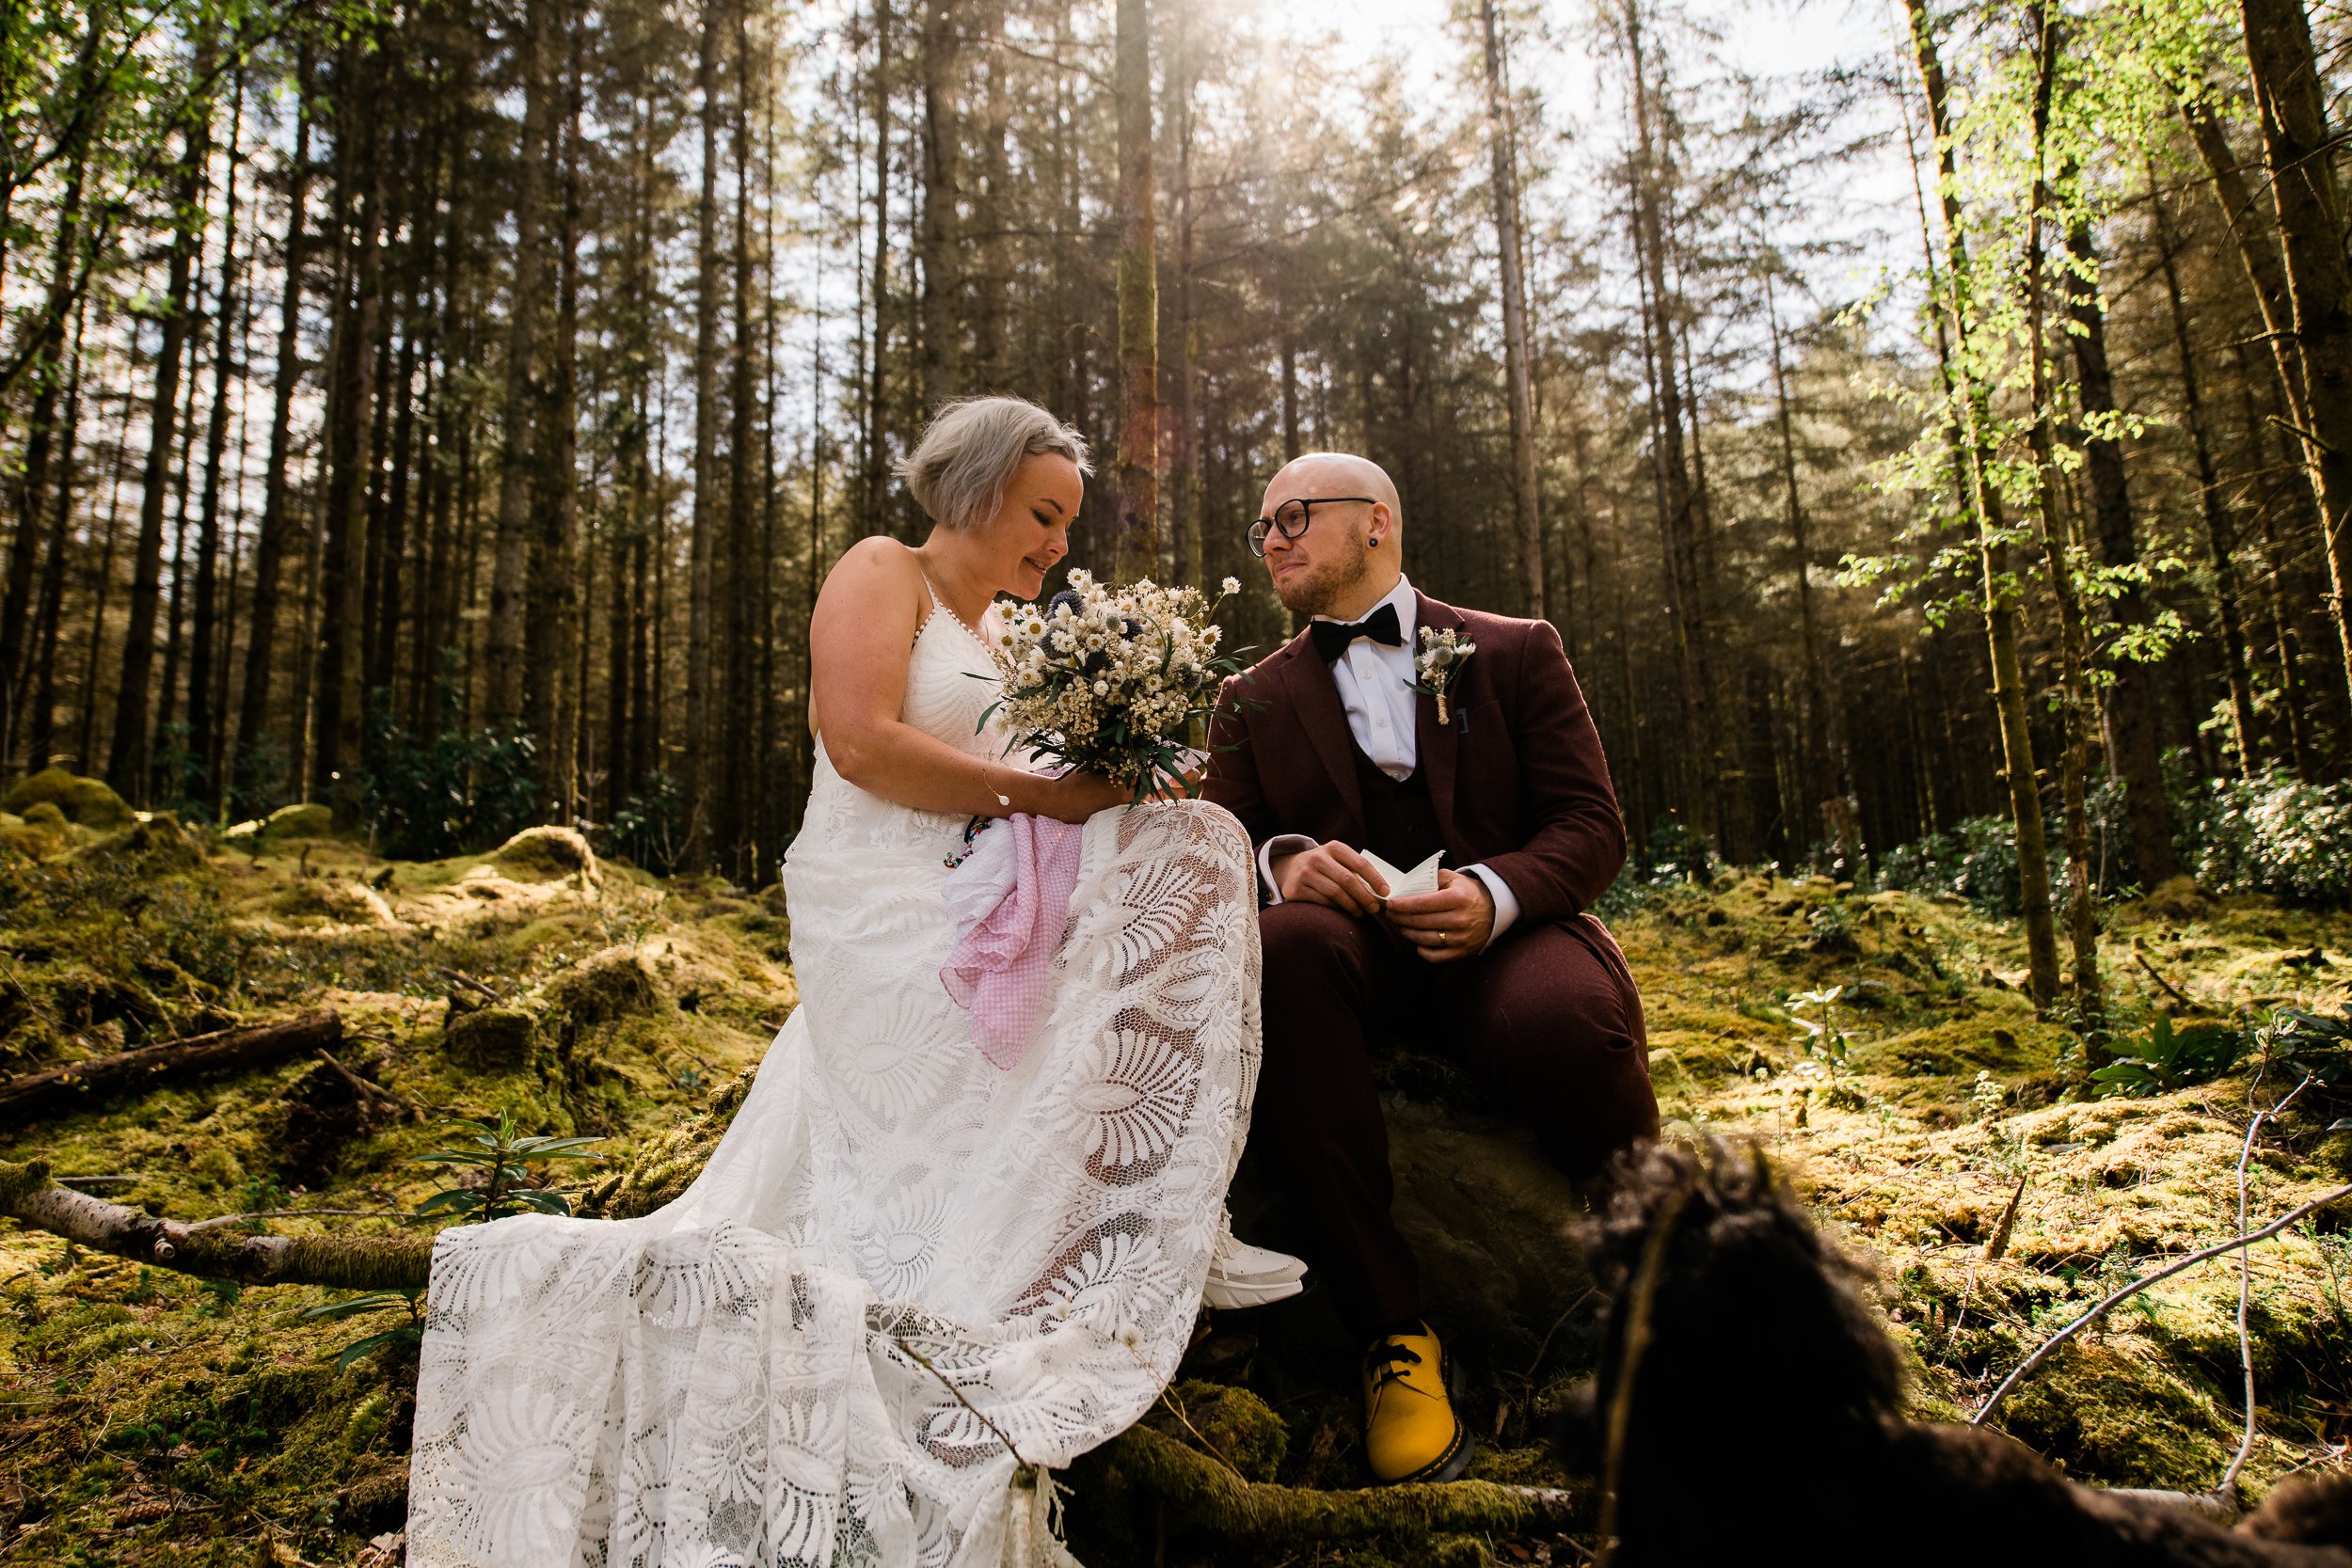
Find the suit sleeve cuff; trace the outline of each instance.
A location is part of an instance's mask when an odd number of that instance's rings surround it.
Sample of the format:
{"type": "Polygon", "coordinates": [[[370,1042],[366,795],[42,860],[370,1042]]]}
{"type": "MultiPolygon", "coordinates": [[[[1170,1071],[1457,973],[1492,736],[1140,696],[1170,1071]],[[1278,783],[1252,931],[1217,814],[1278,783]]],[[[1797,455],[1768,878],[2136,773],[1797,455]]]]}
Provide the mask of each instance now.
{"type": "Polygon", "coordinates": [[[1486,886],[1494,904],[1494,917],[1492,929],[1488,942],[1480,951],[1489,950],[1505,933],[1520,915],[1520,906],[1517,897],[1501,876],[1484,864],[1475,864],[1465,868],[1464,874],[1476,877],[1486,886]]]}
{"type": "Polygon", "coordinates": [[[1272,863],[1277,854],[1285,856],[1315,847],[1318,841],[1308,835],[1293,833],[1277,835],[1268,839],[1260,848],[1257,863],[1262,887],[1264,891],[1265,902],[1270,905],[1284,902],[1275,880],[1272,863]]]}

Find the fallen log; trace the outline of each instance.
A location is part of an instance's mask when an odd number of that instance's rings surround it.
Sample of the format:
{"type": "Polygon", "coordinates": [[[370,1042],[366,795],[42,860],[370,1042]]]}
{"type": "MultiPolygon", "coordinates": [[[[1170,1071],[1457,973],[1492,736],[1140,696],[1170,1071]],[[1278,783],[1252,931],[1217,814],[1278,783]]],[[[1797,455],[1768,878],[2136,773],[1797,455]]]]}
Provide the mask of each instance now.
{"type": "Polygon", "coordinates": [[[160,1218],[51,1182],[45,1162],[0,1163],[0,1212],[93,1250],[188,1274],[254,1285],[301,1284],[357,1291],[422,1290],[428,1278],[432,1243],[430,1236],[272,1236],[216,1229],[160,1218]]]}
{"type": "Polygon", "coordinates": [[[0,1116],[19,1116],[40,1103],[69,1096],[96,1096],[151,1084],[158,1075],[263,1064],[342,1043],[342,1021],[333,1009],[318,1009],[280,1022],[234,1028],[81,1061],[0,1082],[0,1116]]]}
{"type": "Polygon", "coordinates": [[[1136,1425],[1113,1439],[1104,1451],[1119,1480],[1164,1502],[1185,1528],[1263,1547],[1377,1536],[1415,1538],[1430,1535],[1467,1534],[1502,1536],[1559,1533],[1592,1528],[1593,1511],[1586,1494],[1474,1481],[1394,1485],[1364,1490],[1326,1490],[1248,1482],[1222,1464],[1148,1426],[1136,1425]]]}

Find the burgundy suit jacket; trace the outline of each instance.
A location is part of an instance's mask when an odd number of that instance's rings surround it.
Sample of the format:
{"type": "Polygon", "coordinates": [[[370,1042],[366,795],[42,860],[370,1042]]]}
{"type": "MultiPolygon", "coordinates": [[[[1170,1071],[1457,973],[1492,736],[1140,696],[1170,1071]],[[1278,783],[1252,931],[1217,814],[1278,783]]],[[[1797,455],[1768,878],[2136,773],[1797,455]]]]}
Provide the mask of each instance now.
{"type": "MultiPolygon", "coordinates": [[[[1448,694],[1451,722],[1440,727],[1431,695],[1417,698],[1417,765],[1426,779],[1452,869],[1481,863],[1502,878],[1520,903],[1519,923],[1551,923],[1576,916],[1612,884],[1626,859],[1625,832],[1600,740],[1555,629],[1550,624],[1458,610],[1418,593],[1419,626],[1457,631],[1476,643],[1476,653],[1460,665],[1448,694]]],[[[1283,647],[1224,683],[1213,718],[1205,797],[1234,814],[1257,846],[1286,832],[1363,847],[1366,832],[1354,744],[1330,671],[1303,632],[1283,647]]]]}

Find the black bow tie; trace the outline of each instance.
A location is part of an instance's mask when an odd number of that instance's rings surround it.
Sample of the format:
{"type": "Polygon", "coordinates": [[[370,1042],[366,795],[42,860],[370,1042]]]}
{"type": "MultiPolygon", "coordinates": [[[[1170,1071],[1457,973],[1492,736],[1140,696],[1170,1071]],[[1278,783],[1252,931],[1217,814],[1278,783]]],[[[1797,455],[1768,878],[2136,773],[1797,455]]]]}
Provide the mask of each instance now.
{"type": "Polygon", "coordinates": [[[1391,646],[1402,645],[1403,640],[1398,614],[1393,604],[1383,604],[1362,622],[1314,621],[1309,628],[1316,653],[1327,664],[1336,661],[1355,640],[1365,639],[1391,646]]]}

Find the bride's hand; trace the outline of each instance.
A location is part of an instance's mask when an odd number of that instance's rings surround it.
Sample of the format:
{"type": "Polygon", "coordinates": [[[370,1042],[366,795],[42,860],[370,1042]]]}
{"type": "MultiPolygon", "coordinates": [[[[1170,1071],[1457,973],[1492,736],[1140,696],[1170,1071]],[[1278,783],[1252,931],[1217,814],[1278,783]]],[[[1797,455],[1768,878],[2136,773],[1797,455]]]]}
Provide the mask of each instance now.
{"type": "Polygon", "coordinates": [[[1083,823],[1094,814],[1112,807],[1132,804],[1135,790],[1095,772],[1076,771],[1047,781],[1042,814],[1069,823],[1083,823]]]}

